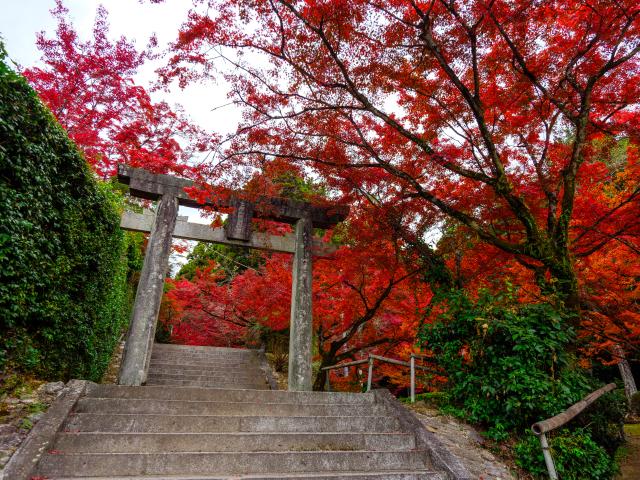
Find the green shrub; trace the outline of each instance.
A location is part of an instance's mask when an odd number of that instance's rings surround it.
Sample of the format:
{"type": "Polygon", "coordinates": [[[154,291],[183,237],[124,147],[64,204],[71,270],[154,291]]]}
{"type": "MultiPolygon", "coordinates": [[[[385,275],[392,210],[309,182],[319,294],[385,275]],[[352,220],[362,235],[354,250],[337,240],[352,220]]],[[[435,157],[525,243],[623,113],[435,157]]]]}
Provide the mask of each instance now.
{"type": "MultiPolygon", "coordinates": [[[[602,480],[612,478],[617,471],[617,467],[612,457],[592,439],[588,432],[581,430],[571,432],[565,429],[547,434],[551,452],[559,478],[563,480],[602,480]]],[[[533,474],[537,478],[549,478],[540,445],[539,439],[531,433],[515,445],[516,462],[519,466],[533,474]]]]}
{"type": "MultiPolygon", "coordinates": [[[[517,304],[509,293],[502,295],[491,295],[485,292],[474,303],[463,292],[450,292],[444,300],[445,307],[437,322],[424,328],[420,335],[423,345],[433,351],[437,362],[448,374],[447,390],[449,402],[441,407],[445,412],[485,427],[487,436],[499,441],[528,430],[533,423],[560,413],[592,391],[602,386],[601,382],[579,366],[572,351],[577,351],[575,335],[569,318],[549,304],[517,304]]],[[[625,411],[624,397],[617,391],[608,394],[570,423],[567,428],[577,428],[607,454],[612,455],[623,439],[620,429],[625,411]]],[[[574,463],[569,462],[566,467],[568,472],[574,463]]]]}
{"type": "Polygon", "coordinates": [[[578,400],[590,390],[592,383],[579,371],[567,369],[570,361],[566,348],[574,338],[573,330],[567,325],[568,321],[548,304],[512,305],[504,298],[484,294],[476,303],[472,302],[461,292],[449,295],[447,310],[438,321],[423,330],[421,337],[426,346],[434,352],[437,362],[448,372],[451,400],[470,421],[487,426],[495,438],[500,439],[503,433],[511,430],[527,428],[535,421],[557,413],[578,400]]]}
{"type": "Polygon", "coordinates": [[[0,45],[0,330],[0,366],[9,366],[50,379],[84,378],[98,380],[106,367],[116,342],[128,319],[130,286],[127,281],[129,256],[136,256],[131,251],[133,236],[123,234],[119,226],[119,214],[122,207],[121,197],[107,184],[97,182],[79,151],[24,79],[7,66],[3,50],[0,45]]]}

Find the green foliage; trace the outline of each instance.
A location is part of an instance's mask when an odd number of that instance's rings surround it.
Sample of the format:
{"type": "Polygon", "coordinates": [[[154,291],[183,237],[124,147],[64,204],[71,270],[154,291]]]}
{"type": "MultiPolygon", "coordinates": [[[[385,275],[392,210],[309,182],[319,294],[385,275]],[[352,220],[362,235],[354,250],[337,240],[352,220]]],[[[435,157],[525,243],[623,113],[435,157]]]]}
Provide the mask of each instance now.
{"type": "MultiPolygon", "coordinates": [[[[592,391],[603,385],[587,371],[578,366],[574,355],[576,338],[568,317],[549,304],[518,304],[509,292],[495,296],[484,291],[475,303],[459,290],[444,294],[441,313],[437,321],[425,327],[420,334],[422,343],[434,353],[436,361],[449,375],[447,390],[450,402],[440,407],[446,412],[487,428],[487,436],[499,441],[528,430],[533,423],[560,413],[592,391]]],[[[570,423],[571,428],[582,428],[579,442],[596,442],[598,448],[611,455],[622,440],[620,427],[624,414],[624,399],[619,392],[613,392],[600,399],[594,407],[587,410],[570,423]]],[[[572,465],[578,465],[577,457],[568,463],[567,470],[572,465]]]]}
{"type": "Polygon", "coordinates": [[[326,189],[322,186],[302,177],[294,172],[282,172],[272,180],[276,184],[280,187],[279,195],[283,197],[298,201],[308,201],[315,197],[319,197],[326,198],[326,189]]]}
{"type": "Polygon", "coordinates": [[[567,325],[566,319],[548,304],[528,305],[509,305],[508,299],[485,294],[474,304],[461,292],[452,292],[447,299],[448,307],[438,321],[422,330],[422,341],[435,353],[437,361],[449,374],[451,400],[471,422],[485,424],[494,438],[500,439],[506,431],[530,426],[535,420],[558,413],[589,391],[590,382],[577,371],[568,369],[569,359],[566,347],[574,338],[573,330],[567,325]]]}
{"type": "Polygon", "coordinates": [[[229,281],[239,274],[243,272],[248,268],[258,269],[264,262],[263,254],[259,251],[242,247],[215,244],[200,242],[194,248],[187,256],[187,263],[182,266],[177,276],[192,280],[198,270],[202,270],[208,267],[211,261],[214,261],[216,265],[215,272],[219,272],[224,274],[224,281],[229,281]]]}
{"type": "MultiPolygon", "coordinates": [[[[548,434],[550,449],[559,478],[566,480],[599,480],[612,478],[618,470],[615,461],[606,451],[593,440],[588,432],[580,429],[572,432],[566,429],[548,434]]],[[[519,466],[530,472],[537,478],[549,478],[544,460],[540,443],[537,437],[531,433],[515,445],[516,462],[519,466]]]]}
{"type": "Polygon", "coordinates": [[[630,402],[630,408],[632,412],[636,415],[640,415],[640,392],[637,392],[632,395],[630,402]]]}
{"type": "Polygon", "coordinates": [[[3,333],[0,342],[0,363],[50,379],[84,378],[98,380],[107,366],[115,344],[128,319],[130,286],[127,282],[129,267],[136,259],[134,236],[124,235],[119,227],[119,213],[122,206],[122,199],[109,185],[96,182],[81,154],[23,78],[10,69],[0,54],[0,327],[3,333]]]}

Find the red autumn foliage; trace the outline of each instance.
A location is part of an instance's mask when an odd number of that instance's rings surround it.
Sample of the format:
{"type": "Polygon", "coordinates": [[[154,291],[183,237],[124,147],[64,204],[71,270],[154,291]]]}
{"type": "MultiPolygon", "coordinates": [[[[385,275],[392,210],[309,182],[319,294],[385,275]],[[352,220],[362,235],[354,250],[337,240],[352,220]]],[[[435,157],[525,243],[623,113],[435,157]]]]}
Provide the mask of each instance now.
{"type": "Polygon", "coordinates": [[[58,23],[55,38],[48,38],[43,32],[38,35],[37,45],[42,53],[43,66],[28,68],[23,73],[70,136],[83,151],[87,160],[99,176],[107,178],[114,174],[116,163],[123,163],[161,173],[175,172],[181,174],[189,173],[188,161],[197,153],[211,149],[213,137],[192,123],[179,107],[171,108],[167,102],[153,102],[147,90],[133,80],[138,70],[152,55],[151,47],[139,52],[132,42],[123,37],[115,41],[110,40],[106,9],[98,8],[91,41],[81,41],[73,26],[67,19],[68,12],[61,0],[57,0],[56,7],[51,11],[58,23]]]}
{"type": "Polygon", "coordinates": [[[174,55],[162,73],[164,81],[201,79],[210,61],[205,52],[215,49],[228,64],[227,77],[233,86],[232,99],[245,107],[245,122],[226,153],[236,169],[262,168],[267,158],[281,158],[320,177],[336,196],[357,206],[370,202],[377,220],[392,219],[391,225],[408,244],[417,243],[436,225],[445,227],[453,249],[434,252],[422,245],[421,254],[430,261],[434,253],[443,253],[458,282],[469,288],[500,285],[506,276],[521,287],[522,301],[536,301],[552,288],[562,293],[569,308],[581,313],[582,326],[602,348],[611,339],[637,351],[639,334],[637,290],[640,243],[640,194],[637,153],[640,136],[640,6],[634,0],[592,2],[454,1],[262,1],[212,1],[206,10],[195,5],[174,46],[174,55]]]}

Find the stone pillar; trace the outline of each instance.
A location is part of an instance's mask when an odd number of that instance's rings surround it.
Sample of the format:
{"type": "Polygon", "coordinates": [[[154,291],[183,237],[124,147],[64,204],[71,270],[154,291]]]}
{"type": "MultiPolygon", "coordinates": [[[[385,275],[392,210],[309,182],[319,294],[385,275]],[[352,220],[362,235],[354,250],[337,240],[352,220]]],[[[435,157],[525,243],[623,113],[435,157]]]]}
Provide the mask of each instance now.
{"type": "Polygon", "coordinates": [[[154,338],[156,324],[163,292],[164,282],[167,272],[173,232],[175,227],[178,210],[178,201],[175,195],[164,194],[159,201],[154,224],[151,231],[131,317],[129,332],[124,351],[119,376],[118,383],[122,385],[140,385],[146,381],[147,370],[154,338]]]}
{"type": "Polygon", "coordinates": [[[313,226],[310,218],[301,218],[296,222],[295,231],[296,243],[293,264],[291,308],[289,356],[288,383],[288,391],[310,391],[312,387],[312,255],[312,244],[313,226]]]}

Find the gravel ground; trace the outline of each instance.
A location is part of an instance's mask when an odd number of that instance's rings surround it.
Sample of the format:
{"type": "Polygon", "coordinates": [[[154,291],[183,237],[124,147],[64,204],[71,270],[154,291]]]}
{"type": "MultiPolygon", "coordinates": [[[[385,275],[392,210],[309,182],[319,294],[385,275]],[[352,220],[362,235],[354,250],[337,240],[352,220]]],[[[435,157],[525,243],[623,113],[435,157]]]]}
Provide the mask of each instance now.
{"type": "Polygon", "coordinates": [[[0,398],[0,407],[2,414],[0,418],[0,479],[6,464],[33,427],[43,415],[45,411],[66,385],[62,382],[53,382],[51,383],[42,383],[35,389],[21,392],[15,396],[0,398]]]}
{"type": "Polygon", "coordinates": [[[511,473],[509,467],[486,448],[484,438],[472,427],[463,423],[456,419],[442,414],[437,410],[428,406],[423,402],[418,401],[415,405],[409,407],[416,413],[427,429],[437,435],[438,439],[455,455],[459,457],[472,475],[480,480],[509,480],[518,478],[515,474],[511,473]]]}

